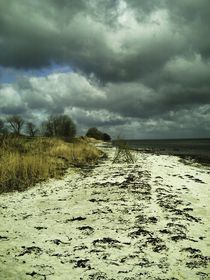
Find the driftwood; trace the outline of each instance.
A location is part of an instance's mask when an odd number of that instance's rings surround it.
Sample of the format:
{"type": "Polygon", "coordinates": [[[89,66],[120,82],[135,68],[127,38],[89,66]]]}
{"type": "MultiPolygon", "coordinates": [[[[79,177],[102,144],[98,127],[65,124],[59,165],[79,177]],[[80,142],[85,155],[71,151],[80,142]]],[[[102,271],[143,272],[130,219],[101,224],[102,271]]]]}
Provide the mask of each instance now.
{"type": "Polygon", "coordinates": [[[125,140],[119,139],[116,142],[116,150],[113,161],[112,163],[121,162],[134,163],[134,158],[131,152],[131,150],[129,146],[126,142],[125,140]]]}

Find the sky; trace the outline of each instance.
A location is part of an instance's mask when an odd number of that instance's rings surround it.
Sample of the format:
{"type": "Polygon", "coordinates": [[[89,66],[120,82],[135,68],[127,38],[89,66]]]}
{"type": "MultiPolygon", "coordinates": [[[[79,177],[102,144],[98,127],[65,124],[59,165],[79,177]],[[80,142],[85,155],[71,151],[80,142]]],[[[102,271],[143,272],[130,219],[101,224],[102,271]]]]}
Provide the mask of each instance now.
{"type": "Polygon", "coordinates": [[[210,18],[210,0],[205,0],[44,0],[0,0],[0,118],[5,120],[8,116],[16,114],[24,118],[39,124],[51,114],[68,114],[77,125],[78,134],[85,134],[89,127],[96,127],[104,132],[108,133],[114,138],[118,136],[131,139],[164,138],[190,138],[210,137],[210,38],[209,34],[210,18]]]}

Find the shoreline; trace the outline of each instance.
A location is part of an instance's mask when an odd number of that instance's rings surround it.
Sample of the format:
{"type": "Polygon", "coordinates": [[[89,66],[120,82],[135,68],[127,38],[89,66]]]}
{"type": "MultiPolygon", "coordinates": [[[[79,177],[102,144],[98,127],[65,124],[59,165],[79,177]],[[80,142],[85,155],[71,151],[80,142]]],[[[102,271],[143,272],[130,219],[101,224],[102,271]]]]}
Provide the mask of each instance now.
{"type": "Polygon", "coordinates": [[[164,150],[165,151],[151,148],[134,148],[130,147],[130,150],[138,152],[153,154],[160,155],[176,156],[180,158],[181,159],[188,161],[189,163],[189,165],[191,161],[196,162],[202,165],[210,167],[210,155],[205,155],[189,153],[184,153],[178,152],[180,153],[164,150]]]}
{"type": "Polygon", "coordinates": [[[92,170],[69,169],[65,177],[59,180],[51,179],[46,183],[42,183],[22,193],[8,193],[0,195],[0,219],[1,223],[0,236],[1,255],[0,278],[5,279],[45,279],[49,280],[66,279],[71,275],[71,279],[97,280],[102,279],[108,280],[143,279],[166,279],[175,280],[190,279],[194,280],[209,279],[210,275],[210,252],[209,221],[208,214],[210,210],[210,169],[191,165],[184,165],[177,156],[151,154],[139,152],[135,154],[136,162],[127,164],[122,162],[112,164],[115,148],[100,143],[96,145],[108,154],[108,158],[100,162],[92,170]]]}
{"type": "MultiPolygon", "coordinates": [[[[129,139],[125,141],[131,150],[139,151],[145,153],[180,156],[178,157],[191,160],[197,162],[201,164],[210,166],[210,144],[209,138],[190,138],[188,139],[147,139],[149,140],[143,139],[129,139]]],[[[117,140],[116,140],[111,141],[114,147],[117,140]]]]}

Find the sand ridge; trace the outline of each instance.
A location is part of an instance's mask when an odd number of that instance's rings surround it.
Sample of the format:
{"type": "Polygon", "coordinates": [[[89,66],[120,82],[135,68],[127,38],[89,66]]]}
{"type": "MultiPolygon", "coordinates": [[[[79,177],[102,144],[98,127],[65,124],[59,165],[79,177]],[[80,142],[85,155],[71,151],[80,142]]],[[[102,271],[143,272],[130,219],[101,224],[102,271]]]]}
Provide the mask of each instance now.
{"type": "Polygon", "coordinates": [[[90,279],[94,280],[111,279],[129,280],[140,279],[210,279],[210,239],[209,235],[210,181],[210,169],[200,166],[183,164],[178,157],[172,156],[135,153],[136,162],[132,164],[120,163],[111,164],[115,152],[114,148],[104,148],[109,158],[101,162],[94,168],[70,170],[62,180],[51,180],[47,183],[40,184],[25,192],[0,195],[0,279],[45,279],[49,280],[60,279],[90,279]]]}

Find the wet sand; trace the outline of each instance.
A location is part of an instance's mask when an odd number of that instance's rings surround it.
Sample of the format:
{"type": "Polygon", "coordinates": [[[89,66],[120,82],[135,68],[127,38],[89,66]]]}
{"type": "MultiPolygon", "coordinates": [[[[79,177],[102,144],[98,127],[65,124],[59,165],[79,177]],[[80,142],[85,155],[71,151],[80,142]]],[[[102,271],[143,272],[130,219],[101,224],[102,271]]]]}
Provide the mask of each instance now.
{"type": "Polygon", "coordinates": [[[25,192],[0,195],[0,279],[45,279],[49,280],[60,279],[88,279],[92,280],[113,279],[127,280],[144,279],[210,279],[210,168],[196,164],[184,164],[177,156],[158,155],[146,153],[135,153],[136,163],[128,164],[122,162],[112,164],[115,148],[104,148],[109,158],[101,162],[94,168],[80,169],[76,170],[70,169],[62,180],[53,180],[40,184],[25,192]]]}

